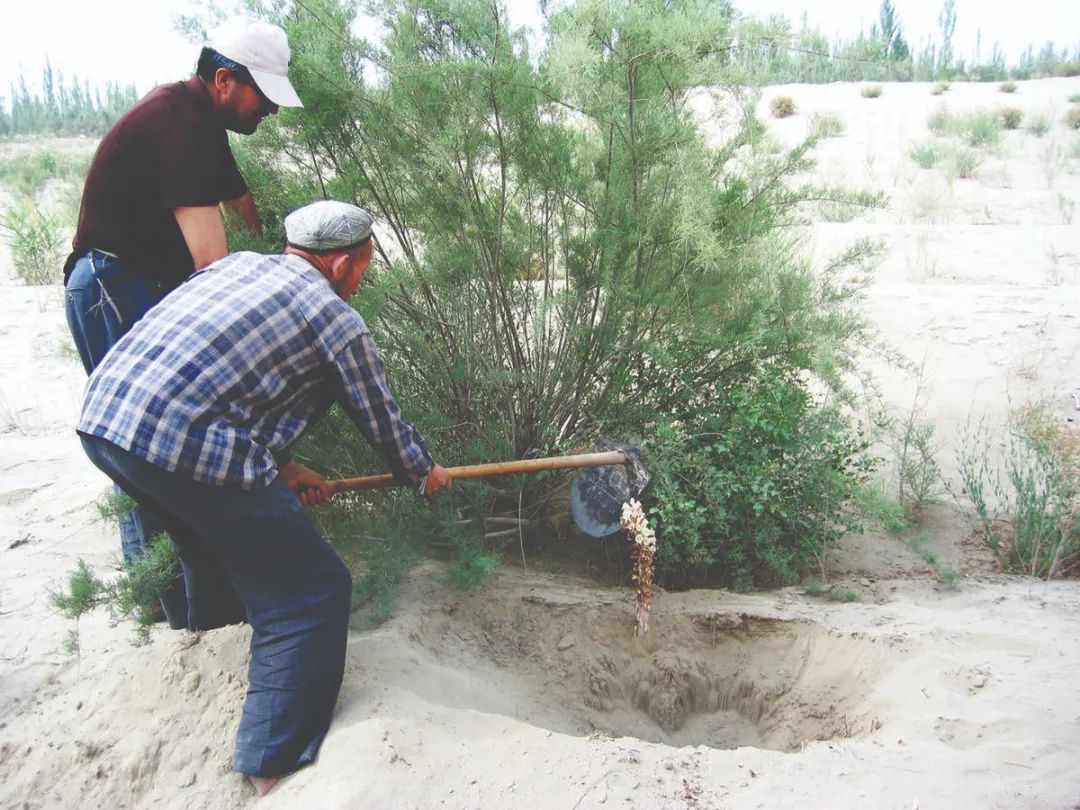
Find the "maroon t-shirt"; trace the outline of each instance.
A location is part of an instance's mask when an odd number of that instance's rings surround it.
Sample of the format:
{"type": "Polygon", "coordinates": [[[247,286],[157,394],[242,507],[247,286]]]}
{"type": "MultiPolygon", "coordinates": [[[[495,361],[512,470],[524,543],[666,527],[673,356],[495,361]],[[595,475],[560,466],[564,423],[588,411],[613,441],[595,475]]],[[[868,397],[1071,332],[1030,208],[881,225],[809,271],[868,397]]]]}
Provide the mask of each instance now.
{"type": "Polygon", "coordinates": [[[231,153],[225,128],[216,121],[209,93],[198,77],[156,88],[121,116],[102,139],[91,162],[83,194],[73,252],[65,268],[65,283],[76,260],[92,248],[115,254],[129,272],[161,284],[166,291],[173,289],[194,271],[194,263],[172,209],[189,206],[210,206],[242,196],[248,189],[231,153]]]}

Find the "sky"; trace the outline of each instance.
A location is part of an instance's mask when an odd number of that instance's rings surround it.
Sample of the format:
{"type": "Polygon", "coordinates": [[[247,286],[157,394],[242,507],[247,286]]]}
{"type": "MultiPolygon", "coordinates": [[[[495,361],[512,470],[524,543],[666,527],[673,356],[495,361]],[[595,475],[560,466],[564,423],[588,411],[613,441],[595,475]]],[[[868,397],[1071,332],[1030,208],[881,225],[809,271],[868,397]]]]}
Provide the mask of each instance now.
{"type": "MultiPolygon", "coordinates": [[[[4,25],[0,27],[0,97],[8,97],[11,84],[23,73],[32,89],[38,87],[46,58],[67,78],[74,74],[98,87],[109,81],[134,84],[143,93],[155,84],[187,77],[192,71],[199,48],[175,31],[175,18],[198,8],[192,0],[28,0],[6,3],[4,25]]],[[[1026,0],[1022,4],[976,0],[956,0],[957,23],[953,47],[959,55],[971,58],[978,29],[982,34],[982,58],[988,59],[994,43],[1000,41],[1010,64],[1016,61],[1027,44],[1038,50],[1047,39],[1074,49],[1080,42],[1080,0],[1026,0]]],[[[785,14],[797,27],[809,6],[809,24],[829,36],[853,37],[876,21],[881,0],[833,0],[829,4],[807,0],[735,0],[736,7],[751,15],[785,14]]],[[[937,19],[944,0],[893,0],[908,40],[914,51],[926,37],[939,35],[937,19]]],[[[507,0],[511,16],[518,24],[538,26],[537,0],[507,0]]]]}

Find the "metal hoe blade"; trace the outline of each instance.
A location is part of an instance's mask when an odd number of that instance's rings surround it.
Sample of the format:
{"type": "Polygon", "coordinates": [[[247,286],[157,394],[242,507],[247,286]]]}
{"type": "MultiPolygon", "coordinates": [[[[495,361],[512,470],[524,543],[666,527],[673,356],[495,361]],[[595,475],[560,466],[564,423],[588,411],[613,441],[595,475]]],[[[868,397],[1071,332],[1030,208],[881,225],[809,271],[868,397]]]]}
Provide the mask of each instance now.
{"type": "Polygon", "coordinates": [[[622,451],[627,456],[627,463],[591,468],[579,475],[571,484],[571,511],[578,526],[589,535],[596,537],[605,537],[619,531],[622,505],[630,499],[639,496],[649,484],[651,477],[641,462],[639,454],[635,448],[602,440],[596,448],[601,451],[612,450],[622,451]]]}

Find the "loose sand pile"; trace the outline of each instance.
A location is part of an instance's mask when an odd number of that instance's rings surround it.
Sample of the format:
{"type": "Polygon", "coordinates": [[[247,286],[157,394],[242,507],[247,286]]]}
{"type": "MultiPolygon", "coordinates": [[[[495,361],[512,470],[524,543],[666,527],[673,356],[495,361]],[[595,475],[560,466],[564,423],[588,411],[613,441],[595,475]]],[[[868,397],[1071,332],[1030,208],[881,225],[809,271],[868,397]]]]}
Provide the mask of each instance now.
{"type": "MultiPolygon", "coordinates": [[[[336,717],[317,764],[281,782],[259,807],[852,808],[1066,808],[1080,802],[1077,754],[1080,749],[1080,585],[996,576],[964,544],[968,523],[949,501],[930,510],[925,527],[942,558],[969,573],[956,593],[942,590],[919,558],[893,537],[850,537],[828,561],[834,578],[863,597],[850,605],[824,602],[794,589],[745,596],[718,590],[655,594],[651,634],[635,640],[632,588],[608,589],[573,577],[521,569],[511,560],[484,591],[463,597],[445,589],[436,563],[419,567],[405,584],[395,616],[379,629],[354,631],[336,717]]],[[[1069,155],[1077,136],[1059,123],[1069,95],[1080,91],[1076,79],[1024,82],[1006,99],[992,85],[957,85],[936,99],[926,84],[886,85],[881,99],[862,99],[855,84],[770,88],[762,100],[762,116],[772,95],[792,95],[800,113],[769,124],[784,143],[801,138],[814,111],[839,114],[846,134],[821,142],[819,176],[889,193],[889,208],[848,222],[823,222],[806,236],[821,257],[864,235],[878,236],[892,248],[868,289],[866,307],[885,339],[923,369],[923,409],[945,444],[939,460],[955,481],[951,450],[972,414],[1001,422],[1012,403],[1045,396],[1063,421],[1077,416],[1071,394],[1080,381],[1080,229],[1065,216],[1080,199],[1080,160],[1051,154],[1069,155]],[[956,111],[1012,105],[1054,120],[1047,137],[1012,131],[970,180],[950,180],[941,169],[921,170],[907,157],[911,147],[927,139],[926,118],[943,102],[956,111]]],[[[197,636],[158,629],[148,647],[130,647],[130,631],[94,616],[82,623],[80,657],[62,651],[67,622],[49,612],[44,590],[83,557],[100,573],[117,564],[114,531],[96,520],[95,504],[107,482],[84,458],[72,430],[84,379],[64,328],[59,288],[28,289],[14,280],[5,254],[0,360],[0,807],[222,807],[252,805],[253,793],[230,769],[231,744],[245,687],[248,630],[239,626],[197,636]]],[[[890,408],[908,410],[917,385],[912,374],[870,357],[890,408]]]]}

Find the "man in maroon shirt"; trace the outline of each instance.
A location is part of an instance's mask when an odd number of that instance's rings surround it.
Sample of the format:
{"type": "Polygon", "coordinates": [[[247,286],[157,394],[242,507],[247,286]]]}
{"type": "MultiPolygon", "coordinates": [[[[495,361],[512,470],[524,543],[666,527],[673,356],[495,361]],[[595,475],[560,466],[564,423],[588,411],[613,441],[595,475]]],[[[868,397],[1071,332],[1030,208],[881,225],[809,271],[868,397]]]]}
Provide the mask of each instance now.
{"type": "MultiPolygon", "coordinates": [[[[275,114],[280,106],[303,106],[287,76],[290,53],[285,31],[266,22],[236,17],[215,30],[200,56],[195,77],[155,89],[120,117],[102,140],[91,163],[85,186],[72,252],[64,268],[66,317],[87,374],[143,314],[190,275],[228,254],[220,205],[233,209],[251,232],[261,233],[261,223],[251,195],[230,151],[227,130],[251,135],[265,116],[275,114]]],[[[121,519],[121,541],[125,562],[130,562],[159,531],[145,512],[137,510],[121,519]]],[[[181,592],[168,616],[172,626],[186,627],[186,609],[181,592]]]]}

